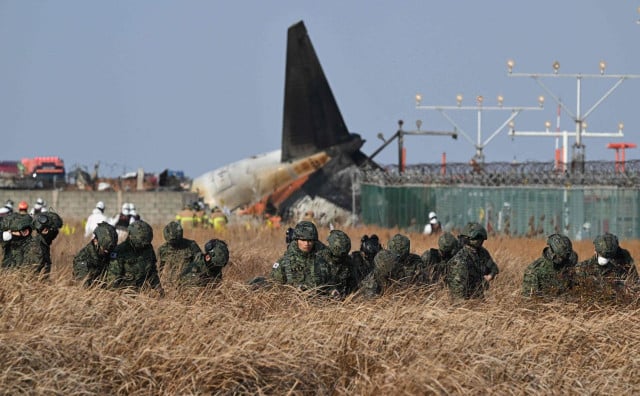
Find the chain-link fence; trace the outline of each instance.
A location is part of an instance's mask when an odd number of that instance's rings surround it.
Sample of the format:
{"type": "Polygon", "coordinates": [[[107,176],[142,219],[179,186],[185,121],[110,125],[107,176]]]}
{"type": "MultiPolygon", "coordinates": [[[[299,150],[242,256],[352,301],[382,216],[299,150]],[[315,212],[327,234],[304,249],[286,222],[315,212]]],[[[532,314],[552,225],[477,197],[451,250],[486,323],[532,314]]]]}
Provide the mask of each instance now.
{"type": "Polygon", "coordinates": [[[393,168],[382,171],[365,171],[361,188],[361,218],[364,223],[390,227],[396,226],[418,230],[426,224],[428,211],[436,212],[445,229],[457,230],[470,221],[478,221],[485,225],[490,233],[520,236],[544,236],[556,232],[565,234],[574,239],[592,238],[600,233],[607,231],[617,234],[621,238],[640,238],[640,160],[625,163],[624,170],[613,162],[586,162],[582,172],[558,172],[553,163],[508,164],[504,163],[487,164],[478,170],[468,164],[434,165],[420,165],[408,167],[402,174],[393,168]]]}

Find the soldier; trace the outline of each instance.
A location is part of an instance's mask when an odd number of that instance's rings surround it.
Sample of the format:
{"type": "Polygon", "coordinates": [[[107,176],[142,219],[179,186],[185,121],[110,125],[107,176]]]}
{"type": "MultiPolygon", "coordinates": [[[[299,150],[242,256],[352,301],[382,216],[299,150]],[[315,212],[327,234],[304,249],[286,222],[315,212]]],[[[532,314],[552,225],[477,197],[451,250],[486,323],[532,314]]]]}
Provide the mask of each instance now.
{"type": "Polygon", "coordinates": [[[33,236],[39,244],[43,255],[42,260],[35,270],[36,273],[44,272],[43,273],[45,277],[49,276],[51,269],[51,261],[50,246],[58,233],[58,229],[54,224],[52,218],[45,213],[37,214],[33,220],[33,227],[36,232],[33,236]]]}
{"type": "Polygon", "coordinates": [[[563,294],[569,291],[575,285],[575,266],[577,262],[577,254],[573,251],[572,244],[569,238],[563,235],[557,234],[551,234],[547,240],[547,245],[542,252],[542,256],[529,265],[525,271],[523,279],[522,292],[523,296],[555,296],[563,294]]]}
{"type": "Polygon", "coordinates": [[[210,285],[215,285],[222,281],[222,269],[227,265],[229,258],[229,253],[227,243],[218,239],[212,239],[207,242],[204,247],[204,253],[199,252],[193,261],[184,268],[180,275],[180,283],[187,286],[199,286],[204,287],[210,285]]]}
{"type": "Polygon", "coordinates": [[[196,259],[196,256],[202,252],[194,240],[183,238],[183,228],[180,223],[176,221],[172,221],[166,225],[163,231],[163,235],[166,242],[158,248],[157,253],[159,261],[158,270],[163,282],[167,281],[171,283],[177,281],[184,268],[196,259]]]}
{"type": "Polygon", "coordinates": [[[420,275],[424,270],[423,263],[420,256],[410,252],[410,240],[407,236],[400,234],[396,234],[388,241],[388,249],[398,255],[401,269],[396,273],[392,274],[393,279],[398,280],[405,284],[409,284],[418,283],[420,275]]]}
{"type": "Polygon", "coordinates": [[[331,293],[336,296],[344,296],[352,290],[348,290],[348,279],[352,276],[353,266],[353,262],[350,255],[351,243],[349,236],[341,230],[332,230],[329,235],[327,249],[320,250],[317,254],[326,262],[329,268],[329,282],[332,288],[331,293]]]}
{"type": "MultiPolygon", "coordinates": [[[[47,266],[47,255],[42,244],[40,239],[34,238],[32,234],[33,226],[33,219],[27,214],[14,214],[8,220],[6,225],[8,229],[3,235],[5,252],[3,260],[2,267],[7,268],[30,268],[34,271],[39,272],[47,266]]],[[[49,269],[50,267],[50,258],[49,261],[49,269]]]]}
{"type": "Polygon", "coordinates": [[[308,221],[301,221],[294,227],[294,240],[289,244],[286,252],[277,262],[273,264],[270,277],[275,282],[296,287],[303,290],[324,286],[329,281],[329,269],[327,263],[315,254],[325,248],[318,240],[318,235],[317,230],[314,224],[308,221]]]}
{"type": "Polygon", "coordinates": [[[365,298],[370,298],[382,295],[388,287],[390,287],[394,280],[394,274],[402,270],[398,255],[389,250],[380,250],[374,259],[374,269],[362,282],[359,291],[365,298]]]}
{"type": "Polygon", "coordinates": [[[637,286],[639,280],[638,273],[633,260],[628,250],[624,249],[619,246],[618,238],[614,234],[606,233],[596,237],[594,241],[595,255],[579,264],[577,270],[579,281],[586,286],[594,287],[598,290],[611,293],[611,292],[622,291],[629,287],[637,286]]]}
{"type": "Polygon", "coordinates": [[[466,299],[473,298],[483,298],[485,289],[489,288],[489,282],[495,278],[499,271],[497,266],[486,249],[482,246],[487,237],[486,229],[478,223],[474,222],[470,222],[465,227],[459,237],[462,247],[448,263],[449,272],[445,281],[453,297],[466,299]]]}
{"type": "Polygon", "coordinates": [[[118,237],[115,228],[106,222],[102,222],[97,225],[92,233],[93,237],[76,255],[73,260],[73,276],[76,280],[80,280],[84,279],[84,286],[88,287],[99,281],[107,267],[109,263],[110,254],[116,247],[118,237]]]}
{"type": "Polygon", "coordinates": [[[352,292],[359,288],[360,283],[374,270],[374,257],[382,248],[377,235],[374,234],[370,236],[364,235],[361,240],[360,250],[352,252],[351,256],[353,261],[352,274],[348,281],[348,288],[349,292],[352,292]]]}
{"type": "Polygon", "coordinates": [[[153,231],[150,225],[144,221],[140,220],[130,224],[127,230],[128,235],[125,241],[116,246],[111,255],[110,261],[107,267],[105,280],[108,286],[112,288],[131,288],[138,291],[147,285],[155,289],[162,295],[165,295],[161,285],[156,266],[157,260],[151,243],[153,239],[153,231]]]}
{"type": "Polygon", "coordinates": [[[424,271],[421,277],[421,282],[428,284],[433,284],[445,280],[448,270],[448,262],[461,248],[459,241],[451,232],[444,232],[438,239],[438,248],[432,248],[425,251],[421,257],[423,263],[424,271]]]}

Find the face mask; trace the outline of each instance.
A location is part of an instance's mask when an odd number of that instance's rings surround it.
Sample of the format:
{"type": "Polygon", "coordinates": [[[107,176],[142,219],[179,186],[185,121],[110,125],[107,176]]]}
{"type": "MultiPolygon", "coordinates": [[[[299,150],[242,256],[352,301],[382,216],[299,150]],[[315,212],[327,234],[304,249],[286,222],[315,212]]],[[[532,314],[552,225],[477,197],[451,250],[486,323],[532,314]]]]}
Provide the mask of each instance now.
{"type": "Polygon", "coordinates": [[[12,238],[12,236],[11,231],[4,231],[2,237],[3,235],[3,241],[7,242],[11,240],[12,238]]]}
{"type": "Polygon", "coordinates": [[[604,265],[608,264],[609,260],[609,259],[606,258],[598,255],[597,260],[597,261],[600,266],[604,266],[604,265]]]}

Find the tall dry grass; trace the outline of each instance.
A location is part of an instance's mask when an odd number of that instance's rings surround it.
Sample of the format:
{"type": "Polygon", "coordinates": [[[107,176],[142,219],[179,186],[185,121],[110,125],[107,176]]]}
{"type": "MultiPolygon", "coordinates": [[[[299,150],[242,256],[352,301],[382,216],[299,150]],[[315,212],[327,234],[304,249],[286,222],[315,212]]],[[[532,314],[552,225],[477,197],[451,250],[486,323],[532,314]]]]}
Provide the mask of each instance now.
{"type": "MultiPolygon", "coordinates": [[[[252,290],[244,281],[266,273],[284,249],[283,231],[233,229],[220,236],[210,232],[186,230],[186,236],[201,244],[211,237],[222,237],[230,243],[231,259],[219,288],[180,290],[167,284],[164,299],[147,292],[139,294],[78,287],[71,279],[71,258],[85,244],[80,235],[62,236],[54,242],[52,279],[48,282],[28,281],[21,273],[0,273],[0,394],[124,394],[128,395],[183,394],[548,394],[631,394],[640,392],[640,306],[634,298],[616,303],[588,303],[575,299],[549,301],[522,299],[519,294],[523,270],[540,253],[545,241],[521,239],[490,239],[486,244],[502,270],[484,301],[453,302],[446,292],[435,287],[418,290],[397,291],[367,302],[354,297],[343,301],[321,299],[286,288],[252,290]]],[[[384,242],[398,230],[363,228],[346,230],[356,244],[362,234],[376,232],[384,242]]],[[[415,253],[436,245],[436,238],[410,234],[415,253]]],[[[589,240],[575,244],[581,258],[586,258],[593,249],[589,240]]],[[[622,243],[636,257],[640,257],[640,241],[622,243]]],[[[156,227],[155,247],[162,243],[162,227],[156,227]]]]}

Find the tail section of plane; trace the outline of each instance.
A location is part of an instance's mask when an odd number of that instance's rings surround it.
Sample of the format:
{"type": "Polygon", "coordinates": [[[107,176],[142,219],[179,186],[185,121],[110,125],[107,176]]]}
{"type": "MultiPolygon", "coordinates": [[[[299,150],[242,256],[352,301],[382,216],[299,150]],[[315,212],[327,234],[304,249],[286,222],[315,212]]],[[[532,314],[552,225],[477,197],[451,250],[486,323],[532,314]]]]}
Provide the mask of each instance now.
{"type": "Polygon", "coordinates": [[[285,90],[281,161],[286,161],[311,155],[315,153],[352,140],[354,136],[349,133],[309,37],[304,23],[301,21],[288,28],[288,35],[286,61],[285,90]]]}

